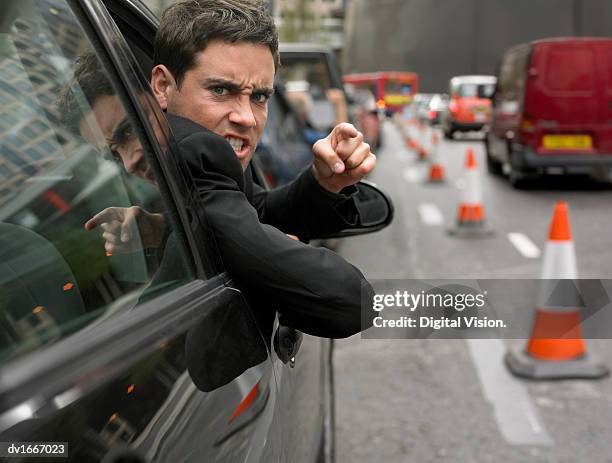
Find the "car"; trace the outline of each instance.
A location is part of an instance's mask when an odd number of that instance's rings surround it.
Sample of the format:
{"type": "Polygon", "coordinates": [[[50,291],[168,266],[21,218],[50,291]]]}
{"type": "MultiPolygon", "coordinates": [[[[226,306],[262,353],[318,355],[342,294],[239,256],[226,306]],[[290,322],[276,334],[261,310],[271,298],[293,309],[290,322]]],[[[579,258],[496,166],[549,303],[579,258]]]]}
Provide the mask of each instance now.
{"type": "Polygon", "coordinates": [[[443,115],[448,109],[448,95],[444,94],[434,94],[429,103],[427,114],[427,120],[431,126],[439,125],[443,115]]]}
{"type": "Polygon", "coordinates": [[[442,119],[442,127],[445,138],[452,139],[456,132],[480,131],[489,123],[491,110],[491,99],[495,89],[496,77],[487,75],[468,75],[466,76],[456,76],[450,79],[449,86],[450,101],[442,119]]]}
{"type": "MultiPolygon", "coordinates": [[[[3,52],[0,58],[0,234],[0,441],[17,443],[48,442],[44,448],[30,446],[23,453],[44,450],[65,462],[216,462],[329,461],[333,454],[333,399],[330,340],[308,336],[275,323],[270,337],[264,335],[238,286],[225,269],[203,211],[195,206],[193,179],[186,174],[167,121],[148,86],[157,18],[138,0],[6,0],[0,8],[3,52]],[[82,117],[76,130],[87,128],[91,143],[79,136],[56,104],[75,68],[75,58],[91,52],[111,84],[119,114],[125,113],[128,130],[114,135],[138,140],[150,165],[153,183],[128,173],[114,160],[114,143],[106,139],[99,121],[91,117],[87,96],[75,86],[74,110],[82,117]],[[137,247],[126,253],[108,251],[101,233],[85,230],[84,225],[95,213],[115,207],[152,211],[165,218],[168,232],[165,249],[146,246],[146,236],[132,229],[137,247]]],[[[385,227],[394,215],[391,201],[376,187],[362,183],[356,201],[368,222],[336,234],[347,237],[385,227]]],[[[254,179],[265,182],[255,164],[254,179]]],[[[5,461],[21,461],[24,454],[11,456],[5,461]]]]}
{"type": "Polygon", "coordinates": [[[423,122],[428,121],[429,107],[430,103],[434,96],[434,94],[424,93],[419,93],[415,95],[412,105],[412,110],[414,117],[423,122]]]}
{"type": "Polygon", "coordinates": [[[334,53],[329,47],[320,44],[301,42],[281,42],[279,46],[281,62],[281,66],[278,73],[277,80],[283,84],[302,81],[309,84],[309,92],[312,98],[309,123],[317,131],[328,133],[338,122],[349,122],[361,129],[358,124],[355,105],[349,100],[343,84],[341,71],[334,53]]]}
{"type": "Polygon", "coordinates": [[[374,95],[368,88],[357,87],[350,84],[345,84],[345,86],[354,110],[358,125],[364,136],[364,140],[375,150],[379,150],[382,145],[382,140],[381,117],[380,111],[376,104],[376,100],[374,95]]]}
{"type": "Polygon", "coordinates": [[[539,40],[514,46],[504,53],[499,67],[498,82],[493,102],[493,118],[486,137],[487,162],[490,173],[500,175],[505,171],[514,187],[523,184],[526,179],[542,173],[577,173],[590,174],[605,179],[610,177],[612,166],[612,109],[608,103],[612,85],[608,77],[612,64],[612,39],[580,37],[565,37],[539,40]]]}

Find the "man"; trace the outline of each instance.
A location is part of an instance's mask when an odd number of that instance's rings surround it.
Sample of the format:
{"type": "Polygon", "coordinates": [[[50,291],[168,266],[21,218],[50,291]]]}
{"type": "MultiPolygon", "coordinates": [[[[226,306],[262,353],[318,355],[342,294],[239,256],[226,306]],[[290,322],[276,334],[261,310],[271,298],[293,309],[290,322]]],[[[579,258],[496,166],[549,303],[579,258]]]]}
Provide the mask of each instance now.
{"type": "MultiPolygon", "coordinates": [[[[249,164],[267,121],[267,102],[273,91],[274,76],[279,60],[276,29],[264,3],[257,0],[187,0],[174,3],[163,13],[156,40],[151,85],[161,107],[167,111],[182,154],[199,171],[215,170],[224,174],[223,184],[241,192],[256,210],[259,221],[306,240],[354,224],[358,219],[351,195],[355,190],[354,184],[374,169],[376,159],[360,133],[349,123],[340,124],[313,146],[313,165],[288,186],[268,192],[252,184],[249,164]],[[245,176],[241,176],[230,158],[203,156],[192,136],[200,130],[194,122],[222,136],[231,146],[245,176]]],[[[244,222],[249,204],[243,201],[238,214],[232,215],[227,205],[232,201],[227,191],[216,195],[216,201],[203,201],[227,267],[245,292],[251,304],[276,306],[281,315],[281,322],[307,332],[324,335],[333,324],[336,338],[360,331],[359,309],[362,285],[370,295],[371,287],[357,270],[329,251],[303,247],[278,234],[272,228],[256,224],[253,216],[249,226],[244,222]],[[242,236],[236,230],[242,227],[248,232],[242,236]],[[240,242],[240,252],[230,244],[240,242]],[[254,259],[243,259],[250,253],[254,259]]]]}
{"type": "MultiPolygon", "coordinates": [[[[254,148],[259,135],[251,137],[250,128],[237,123],[239,143],[229,137],[234,146],[234,151],[226,141],[187,119],[168,115],[181,156],[194,178],[201,202],[193,213],[202,214],[210,223],[225,266],[245,294],[266,334],[270,334],[275,309],[279,310],[281,323],[314,335],[330,337],[346,337],[361,330],[360,311],[362,286],[366,295],[371,294],[371,288],[359,271],[329,250],[313,248],[294,241],[278,230],[261,222],[272,223],[283,231],[307,238],[324,232],[342,228],[356,219],[350,198],[327,191],[318,184],[311,170],[291,185],[268,193],[252,185],[251,179],[242,174],[253,152],[243,151],[244,145],[254,148]]],[[[122,111],[100,109],[111,104],[106,95],[85,94],[92,108],[90,117],[94,117],[126,170],[145,177],[148,170],[138,139],[133,136],[118,142],[117,135],[127,132],[121,127],[126,117],[122,111]]],[[[86,229],[103,228],[107,249],[119,250],[129,244],[129,236],[124,238],[124,232],[132,228],[125,225],[137,217],[148,217],[145,210],[128,218],[123,209],[110,207],[86,222],[86,229]]],[[[350,127],[339,129],[333,141],[337,145],[344,141],[343,129],[353,134],[350,127]]],[[[344,179],[331,178],[327,184],[332,188],[342,187],[344,179]]],[[[86,125],[81,119],[77,124],[82,134],[87,137],[86,125]]],[[[255,102],[261,102],[261,96],[255,96],[255,102]]],[[[164,233],[150,234],[159,238],[164,233]]]]}
{"type": "MultiPolygon", "coordinates": [[[[274,22],[261,0],[185,0],[177,2],[164,11],[156,38],[155,53],[151,84],[160,105],[169,112],[189,119],[224,137],[232,146],[244,170],[246,170],[265,126],[267,117],[267,101],[273,90],[274,75],[279,64],[278,41],[274,22]]],[[[340,124],[325,138],[316,143],[313,150],[313,167],[311,172],[320,186],[331,193],[338,193],[345,187],[355,184],[374,168],[376,159],[360,133],[350,124],[340,124]]]]}

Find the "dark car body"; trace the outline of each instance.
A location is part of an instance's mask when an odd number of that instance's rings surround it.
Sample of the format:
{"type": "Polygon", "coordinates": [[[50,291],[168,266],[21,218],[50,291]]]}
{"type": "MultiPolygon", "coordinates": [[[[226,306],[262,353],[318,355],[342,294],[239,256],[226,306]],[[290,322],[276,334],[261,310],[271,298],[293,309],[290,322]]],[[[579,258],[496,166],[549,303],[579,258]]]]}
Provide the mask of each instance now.
{"type": "Polygon", "coordinates": [[[612,167],[612,104],[612,82],[609,77],[612,66],[612,39],[594,38],[568,38],[544,39],[513,47],[504,54],[500,64],[498,85],[493,102],[493,120],[487,136],[488,165],[494,173],[501,173],[503,163],[508,165],[512,182],[519,180],[523,173],[541,172],[550,169],[561,169],[566,172],[591,173],[600,169],[607,171],[612,167]]]}
{"type": "Polygon", "coordinates": [[[303,170],[312,163],[311,145],[304,137],[305,128],[288,101],[281,85],[275,85],[275,92],[270,99],[268,106],[268,120],[261,139],[256,150],[255,157],[259,163],[269,185],[273,187],[285,184],[291,181],[303,170]]]}
{"type": "MultiPolygon", "coordinates": [[[[0,441],[66,443],[67,453],[44,461],[99,462],[295,462],[328,461],[333,452],[332,425],[331,342],[274,325],[272,339],[266,339],[243,295],[225,269],[192,184],[184,168],[167,121],[148,85],[157,20],[142,3],[130,0],[14,0],[1,3],[0,110],[0,365],[0,441]],[[76,58],[85,51],[93,51],[143,149],[156,184],[126,173],[112,158],[112,149],[94,121],[88,120],[98,144],[94,146],[69,130],[57,108],[57,99],[73,73],[76,58]],[[144,208],[164,215],[168,232],[165,249],[145,247],[143,234],[135,230],[143,245],[125,254],[106,251],[101,231],[87,231],[83,224],[103,209],[122,206],[144,208]]],[[[91,114],[86,97],[81,95],[74,110],[83,116],[91,114]]],[[[23,461],[23,455],[15,455],[2,461],[23,461]]]]}

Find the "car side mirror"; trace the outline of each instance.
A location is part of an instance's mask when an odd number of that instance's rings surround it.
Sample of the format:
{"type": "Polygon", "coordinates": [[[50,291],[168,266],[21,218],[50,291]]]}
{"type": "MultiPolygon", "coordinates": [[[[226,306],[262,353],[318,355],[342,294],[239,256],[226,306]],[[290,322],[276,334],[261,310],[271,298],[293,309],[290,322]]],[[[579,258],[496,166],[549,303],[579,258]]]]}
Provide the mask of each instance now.
{"type": "Polygon", "coordinates": [[[322,239],[347,237],[376,232],[386,227],[392,222],[394,214],[394,207],[391,198],[376,185],[368,181],[362,180],[356,184],[357,192],[353,198],[354,198],[356,208],[359,213],[359,219],[356,225],[328,235],[317,237],[322,239]]]}

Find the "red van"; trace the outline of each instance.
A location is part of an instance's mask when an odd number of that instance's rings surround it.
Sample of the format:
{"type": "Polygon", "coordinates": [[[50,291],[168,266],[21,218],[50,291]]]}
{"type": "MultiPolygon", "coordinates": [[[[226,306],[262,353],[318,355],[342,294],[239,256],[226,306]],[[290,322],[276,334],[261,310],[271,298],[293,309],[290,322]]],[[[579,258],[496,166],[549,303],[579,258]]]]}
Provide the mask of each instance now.
{"type": "Polygon", "coordinates": [[[504,54],[500,64],[497,88],[493,99],[492,120],[486,139],[488,170],[495,174],[506,173],[515,187],[530,175],[545,173],[583,173],[608,175],[612,166],[612,38],[555,38],[541,40],[515,46],[504,54]]]}

